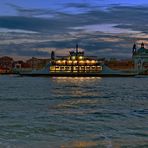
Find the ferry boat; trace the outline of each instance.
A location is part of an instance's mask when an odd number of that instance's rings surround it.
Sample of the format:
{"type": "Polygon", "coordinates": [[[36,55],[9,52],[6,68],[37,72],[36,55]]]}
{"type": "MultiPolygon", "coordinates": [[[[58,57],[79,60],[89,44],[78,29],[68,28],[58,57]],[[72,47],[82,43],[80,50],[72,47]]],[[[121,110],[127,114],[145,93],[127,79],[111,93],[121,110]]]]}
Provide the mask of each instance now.
{"type": "Polygon", "coordinates": [[[99,59],[95,56],[86,56],[84,55],[84,51],[79,51],[78,46],[78,44],[76,44],[76,48],[75,51],[71,51],[69,52],[69,56],[55,56],[55,54],[53,50],[51,53],[51,61],[44,69],[38,70],[33,70],[30,72],[20,72],[20,75],[23,76],[51,76],[56,77],[56,76],[75,77],[106,77],[110,76],[114,77],[121,76],[134,76],[137,74],[134,72],[126,72],[118,70],[113,70],[108,67],[105,65],[104,65],[102,60],[97,60],[99,59]]]}

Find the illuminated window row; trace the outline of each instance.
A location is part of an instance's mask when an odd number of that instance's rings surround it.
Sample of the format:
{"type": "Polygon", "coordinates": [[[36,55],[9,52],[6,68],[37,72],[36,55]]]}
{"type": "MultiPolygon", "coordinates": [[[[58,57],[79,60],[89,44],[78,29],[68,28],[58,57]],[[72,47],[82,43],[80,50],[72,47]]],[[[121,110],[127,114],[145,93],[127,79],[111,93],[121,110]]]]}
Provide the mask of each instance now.
{"type": "Polygon", "coordinates": [[[100,66],[51,66],[50,69],[50,71],[68,71],[66,72],[70,71],[68,72],[77,71],[101,71],[102,69],[102,67],[100,66]]]}
{"type": "Polygon", "coordinates": [[[63,64],[75,64],[73,65],[78,64],[95,64],[98,62],[95,60],[58,60],[57,59],[56,64],[62,65],[63,64]]]}

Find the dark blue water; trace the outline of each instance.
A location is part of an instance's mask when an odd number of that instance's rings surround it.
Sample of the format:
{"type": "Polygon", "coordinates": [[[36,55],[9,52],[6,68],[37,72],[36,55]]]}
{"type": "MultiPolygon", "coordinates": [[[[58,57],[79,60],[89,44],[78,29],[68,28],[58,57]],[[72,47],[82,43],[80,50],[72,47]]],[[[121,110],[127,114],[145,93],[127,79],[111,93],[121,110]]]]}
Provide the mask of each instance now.
{"type": "Polygon", "coordinates": [[[131,147],[141,147],[145,148],[148,147],[148,78],[43,78],[39,77],[35,78],[29,77],[7,76],[0,76],[0,148],[117,148],[122,147],[126,148],[131,147]]]}

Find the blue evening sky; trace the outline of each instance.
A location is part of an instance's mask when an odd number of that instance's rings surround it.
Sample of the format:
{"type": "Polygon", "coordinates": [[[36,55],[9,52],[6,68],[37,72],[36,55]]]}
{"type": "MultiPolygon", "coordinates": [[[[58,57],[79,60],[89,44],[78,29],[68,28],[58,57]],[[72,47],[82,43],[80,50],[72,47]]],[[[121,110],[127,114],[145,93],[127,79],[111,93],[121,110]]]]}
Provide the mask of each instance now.
{"type": "MultiPolygon", "coordinates": [[[[16,15],[16,11],[7,4],[12,4],[17,5],[24,8],[45,8],[45,9],[49,8],[54,9],[58,9],[63,8],[59,5],[63,4],[70,3],[88,3],[92,5],[96,5],[104,7],[109,6],[113,4],[126,5],[148,5],[148,0],[72,0],[74,1],[70,0],[12,0],[1,0],[0,3],[0,15],[16,15]]],[[[70,10],[74,11],[73,9],[70,10]]]]}
{"type": "Polygon", "coordinates": [[[81,48],[91,55],[97,55],[100,57],[104,57],[131,58],[131,49],[134,42],[139,46],[141,42],[148,44],[148,30],[147,32],[148,20],[147,18],[148,14],[148,0],[79,0],[0,0],[0,56],[7,55],[14,57],[21,57],[27,58],[32,56],[43,57],[49,57],[51,50],[55,50],[57,54],[66,54],[68,50],[74,47],[77,42],[79,43],[81,48]]]}

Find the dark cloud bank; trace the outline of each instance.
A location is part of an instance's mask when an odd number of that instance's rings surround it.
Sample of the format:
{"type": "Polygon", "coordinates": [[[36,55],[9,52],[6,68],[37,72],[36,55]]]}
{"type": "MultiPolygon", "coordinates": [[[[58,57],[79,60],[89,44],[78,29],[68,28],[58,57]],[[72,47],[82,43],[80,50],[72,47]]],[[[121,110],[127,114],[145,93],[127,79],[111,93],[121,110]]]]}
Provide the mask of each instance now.
{"type": "Polygon", "coordinates": [[[47,57],[50,55],[49,52],[44,50],[44,48],[62,50],[66,48],[73,48],[77,42],[79,43],[81,48],[87,52],[92,55],[94,54],[100,57],[110,57],[125,58],[129,58],[131,54],[131,50],[133,42],[140,40],[147,41],[148,11],[148,7],[144,6],[119,6],[113,5],[109,7],[104,10],[97,6],[91,6],[88,4],[77,4],[69,3],[63,6],[63,10],[61,11],[49,9],[29,9],[10,4],[8,5],[15,9],[17,13],[17,16],[0,16],[0,28],[9,29],[5,32],[1,32],[0,51],[1,55],[10,55],[27,56],[38,56],[47,57]],[[77,10],[82,10],[81,12],[73,13],[68,13],[64,11],[64,8],[70,8],[73,7],[77,10]],[[103,31],[95,29],[96,26],[103,25],[109,25],[109,33],[106,27],[103,31]],[[24,40],[33,40],[33,42],[28,42],[27,44],[24,40]],[[6,42],[11,39],[11,42],[8,43],[6,42]],[[117,29],[117,33],[113,31],[117,29]]]}

